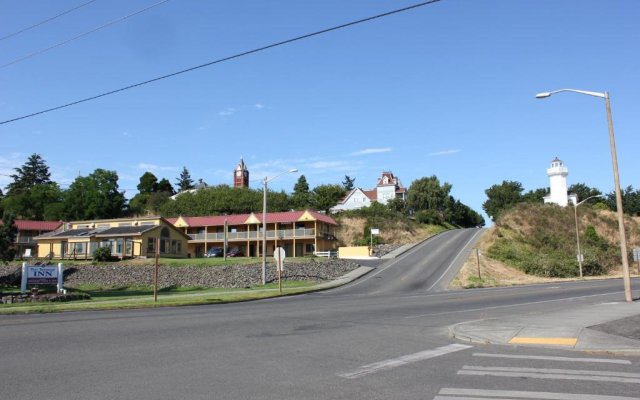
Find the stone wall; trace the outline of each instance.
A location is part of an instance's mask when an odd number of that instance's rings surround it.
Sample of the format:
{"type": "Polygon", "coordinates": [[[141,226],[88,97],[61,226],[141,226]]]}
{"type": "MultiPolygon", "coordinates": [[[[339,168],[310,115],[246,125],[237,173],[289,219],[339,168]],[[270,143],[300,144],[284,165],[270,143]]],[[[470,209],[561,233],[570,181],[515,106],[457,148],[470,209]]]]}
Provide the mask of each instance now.
{"type": "MultiPolygon", "coordinates": [[[[159,288],[169,287],[240,288],[261,284],[261,263],[246,265],[208,266],[159,266],[159,288]]],[[[72,288],[84,284],[89,284],[104,288],[115,288],[135,286],[148,286],[154,284],[154,265],[132,266],[125,263],[120,263],[97,265],[65,266],[65,287],[72,288]]],[[[359,267],[359,265],[349,260],[331,259],[318,261],[311,259],[304,262],[286,262],[282,279],[308,281],[323,281],[335,279],[359,267]]],[[[20,266],[10,266],[0,265],[0,284],[20,286],[20,266]]],[[[274,264],[267,264],[267,282],[277,281],[277,272],[274,264]]]]}

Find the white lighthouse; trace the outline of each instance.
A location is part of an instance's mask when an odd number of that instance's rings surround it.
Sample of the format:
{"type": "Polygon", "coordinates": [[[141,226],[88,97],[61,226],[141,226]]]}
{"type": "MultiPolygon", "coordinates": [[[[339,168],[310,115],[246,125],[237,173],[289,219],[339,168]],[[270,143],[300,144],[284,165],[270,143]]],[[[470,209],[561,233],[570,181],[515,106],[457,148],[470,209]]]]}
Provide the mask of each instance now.
{"type": "Polygon", "coordinates": [[[546,170],[550,180],[550,194],[544,197],[544,203],[554,203],[562,207],[566,207],[569,203],[576,204],[577,202],[576,194],[568,194],[568,191],[566,179],[568,175],[568,169],[558,157],[551,161],[551,166],[546,170]]]}

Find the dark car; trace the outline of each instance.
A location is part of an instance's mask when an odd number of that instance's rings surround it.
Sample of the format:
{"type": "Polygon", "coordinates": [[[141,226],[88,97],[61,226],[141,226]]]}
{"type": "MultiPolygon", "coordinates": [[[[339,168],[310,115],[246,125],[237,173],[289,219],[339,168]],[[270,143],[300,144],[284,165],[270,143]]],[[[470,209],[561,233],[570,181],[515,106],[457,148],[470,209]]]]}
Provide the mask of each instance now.
{"type": "Polygon", "coordinates": [[[205,257],[209,258],[212,257],[222,257],[223,255],[223,249],[218,247],[214,247],[209,249],[208,250],[206,254],[205,252],[205,257]]]}
{"type": "Polygon", "coordinates": [[[227,256],[230,257],[243,257],[244,255],[244,253],[237,248],[234,248],[227,252],[227,256]]]}

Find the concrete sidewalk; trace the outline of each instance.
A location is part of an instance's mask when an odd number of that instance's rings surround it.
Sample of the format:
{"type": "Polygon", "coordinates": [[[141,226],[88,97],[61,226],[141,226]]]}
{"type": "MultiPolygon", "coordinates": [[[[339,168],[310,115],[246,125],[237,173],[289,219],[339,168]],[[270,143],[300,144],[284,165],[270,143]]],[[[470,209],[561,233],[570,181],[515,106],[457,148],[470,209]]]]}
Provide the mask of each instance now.
{"type": "Polygon", "coordinates": [[[631,303],[617,302],[603,303],[580,307],[567,311],[554,312],[552,311],[541,314],[525,315],[502,318],[479,320],[460,323],[449,328],[451,337],[465,341],[487,344],[538,346],[592,352],[640,355],[640,301],[631,303]]]}

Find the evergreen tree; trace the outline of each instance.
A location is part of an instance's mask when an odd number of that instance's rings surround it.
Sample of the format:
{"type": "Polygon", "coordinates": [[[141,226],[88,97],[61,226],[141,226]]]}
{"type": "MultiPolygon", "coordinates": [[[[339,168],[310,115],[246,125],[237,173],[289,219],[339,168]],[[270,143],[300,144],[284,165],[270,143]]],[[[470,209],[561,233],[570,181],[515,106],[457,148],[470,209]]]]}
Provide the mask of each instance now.
{"type": "Polygon", "coordinates": [[[300,175],[300,176],[297,182],[294,186],[294,191],[291,198],[291,205],[296,209],[304,209],[310,207],[312,199],[309,190],[309,186],[306,179],[305,175],[300,175]]]}
{"type": "Polygon", "coordinates": [[[351,178],[350,176],[346,175],[345,174],[345,178],[342,184],[344,188],[347,192],[353,190],[354,186],[354,181],[355,183],[356,178],[351,178]]]}
{"type": "Polygon", "coordinates": [[[17,233],[17,229],[15,225],[15,218],[13,214],[5,212],[2,219],[2,225],[0,225],[0,260],[6,263],[13,260],[15,256],[15,249],[14,244],[17,233]]]}
{"type": "Polygon", "coordinates": [[[312,200],[312,204],[315,209],[319,211],[323,211],[329,213],[330,209],[336,205],[340,199],[344,197],[346,192],[342,185],[332,184],[325,185],[319,185],[313,189],[312,200]]]}
{"type": "Polygon", "coordinates": [[[176,186],[178,187],[178,191],[181,192],[189,190],[194,188],[194,183],[186,166],[184,166],[182,171],[180,174],[180,176],[176,182],[176,186]]]}
{"type": "Polygon", "coordinates": [[[29,189],[36,185],[43,184],[47,184],[51,183],[49,169],[44,159],[38,154],[34,153],[28,159],[22,167],[14,168],[17,173],[10,175],[13,180],[7,187],[7,195],[9,195],[16,191],[24,189],[29,189]]]}

